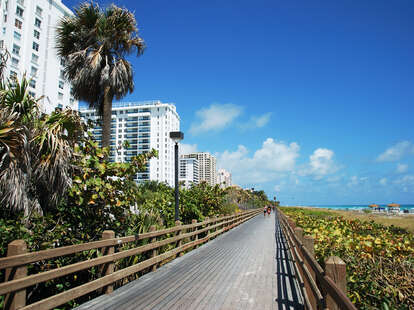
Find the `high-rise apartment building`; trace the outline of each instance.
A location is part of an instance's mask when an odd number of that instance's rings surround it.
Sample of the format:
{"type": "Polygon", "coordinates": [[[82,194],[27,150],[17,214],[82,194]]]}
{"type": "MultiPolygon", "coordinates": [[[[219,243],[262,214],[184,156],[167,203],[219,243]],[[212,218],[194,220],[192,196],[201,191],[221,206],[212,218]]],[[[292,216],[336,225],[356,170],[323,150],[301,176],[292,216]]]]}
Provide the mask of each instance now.
{"type": "Polygon", "coordinates": [[[185,154],[181,156],[184,158],[194,158],[198,160],[199,168],[199,178],[200,182],[204,181],[213,186],[216,184],[217,179],[216,162],[216,158],[212,155],[210,153],[204,152],[199,152],[201,153],[197,153],[185,154]]]}
{"type": "Polygon", "coordinates": [[[231,177],[231,173],[227,171],[224,169],[218,169],[217,178],[217,184],[219,184],[221,188],[226,188],[231,186],[232,184],[231,177]]]}
{"type": "Polygon", "coordinates": [[[184,182],[184,187],[188,188],[193,184],[198,184],[199,182],[199,169],[198,160],[195,158],[184,158],[182,155],[179,161],[179,182],[184,182]]]}
{"type": "MultiPolygon", "coordinates": [[[[169,136],[170,131],[179,131],[180,125],[180,118],[176,111],[175,105],[158,101],[146,101],[142,102],[121,102],[113,103],[112,109],[111,132],[111,151],[110,160],[118,162],[128,162],[132,156],[155,149],[158,151],[159,157],[150,160],[147,170],[137,175],[137,182],[141,182],[147,180],[155,180],[168,183],[170,186],[174,186],[174,142],[169,136]],[[121,147],[127,140],[130,144],[128,148],[121,147]]],[[[83,107],[80,107],[80,113],[84,120],[98,121],[99,118],[95,110],[83,107]]],[[[93,134],[97,141],[101,141],[101,136],[102,132],[101,128],[98,124],[93,130],[93,134]]]]}
{"type": "Polygon", "coordinates": [[[77,102],[71,95],[71,84],[64,80],[63,71],[63,62],[58,56],[55,48],[56,36],[55,28],[61,17],[74,14],[59,0],[0,0],[0,10],[2,14],[0,22],[0,48],[7,49],[10,54],[6,71],[5,77],[15,76],[20,78],[25,74],[30,80],[29,93],[36,98],[44,96],[40,104],[44,112],[49,113],[57,107],[70,107],[77,110],[77,102]]]}

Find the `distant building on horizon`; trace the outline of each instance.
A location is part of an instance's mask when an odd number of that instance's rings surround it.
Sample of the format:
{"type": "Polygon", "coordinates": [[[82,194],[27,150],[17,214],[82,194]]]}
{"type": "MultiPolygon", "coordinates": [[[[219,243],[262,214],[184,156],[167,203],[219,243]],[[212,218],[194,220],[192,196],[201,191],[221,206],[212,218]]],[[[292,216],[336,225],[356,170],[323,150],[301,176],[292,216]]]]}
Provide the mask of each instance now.
{"type": "Polygon", "coordinates": [[[184,182],[184,187],[188,188],[193,184],[198,184],[199,182],[199,164],[197,159],[195,158],[186,158],[182,156],[179,160],[179,182],[184,182]]]}
{"type": "Polygon", "coordinates": [[[216,159],[214,156],[207,152],[200,152],[196,153],[184,154],[181,156],[184,158],[194,158],[198,160],[199,170],[199,182],[205,181],[206,182],[211,186],[215,186],[217,182],[216,159]]]}
{"type": "MultiPolygon", "coordinates": [[[[174,104],[161,102],[156,100],[154,101],[130,102],[117,102],[112,105],[111,135],[110,144],[111,148],[110,155],[110,160],[116,162],[129,162],[133,156],[143,153],[148,152],[152,149],[157,149],[159,157],[151,159],[145,171],[137,174],[136,181],[139,183],[149,180],[153,180],[167,183],[172,187],[175,183],[174,175],[175,171],[174,164],[174,142],[168,134],[172,131],[179,131],[180,127],[180,119],[174,104]],[[128,148],[120,148],[127,140],[130,145],[128,148]]],[[[83,119],[88,120],[97,121],[99,118],[95,110],[82,106],[80,109],[80,113],[83,119]]],[[[93,135],[98,142],[101,142],[102,130],[98,124],[92,131],[93,135]]]]}
{"type": "Polygon", "coordinates": [[[217,175],[217,185],[218,183],[220,187],[224,189],[225,188],[232,186],[231,173],[224,169],[219,169],[217,175]]]}
{"type": "Polygon", "coordinates": [[[40,102],[41,110],[50,114],[56,107],[63,108],[68,107],[78,110],[78,103],[71,94],[71,84],[65,80],[63,75],[64,61],[57,56],[56,43],[56,34],[55,30],[59,20],[65,16],[73,15],[72,11],[59,0],[8,0],[0,2],[0,7],[2,14],[0,25],[2,33],[0,37],[0,49],[6,49],[10,54],[4,74],[5,78],[16,77],[20,79],[25,74],[30,81],[29,88],[29,94],[35,98],[44,97],[40,102]]]}

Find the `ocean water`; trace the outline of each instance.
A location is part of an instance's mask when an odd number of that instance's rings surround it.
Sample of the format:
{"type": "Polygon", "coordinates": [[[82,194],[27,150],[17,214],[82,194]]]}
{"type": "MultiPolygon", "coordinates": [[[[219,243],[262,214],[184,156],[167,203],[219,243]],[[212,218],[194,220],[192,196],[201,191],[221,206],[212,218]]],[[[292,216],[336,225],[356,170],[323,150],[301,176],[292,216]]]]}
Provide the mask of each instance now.
{"type": "MultiPolygon", "coordinates": [[[[308,207],[323,208],[329,209],[346,210],[355,210],[372,209],[368,206],[370,205],[311,205],[308,207]]],[[[407,205],[401,204],[400,207],[400,211],[414,209],[414,204],[405,204],[407,205]]],[[[387,207],[387,205],[385,204],[379,204],[379,206],[387,207]]]]}

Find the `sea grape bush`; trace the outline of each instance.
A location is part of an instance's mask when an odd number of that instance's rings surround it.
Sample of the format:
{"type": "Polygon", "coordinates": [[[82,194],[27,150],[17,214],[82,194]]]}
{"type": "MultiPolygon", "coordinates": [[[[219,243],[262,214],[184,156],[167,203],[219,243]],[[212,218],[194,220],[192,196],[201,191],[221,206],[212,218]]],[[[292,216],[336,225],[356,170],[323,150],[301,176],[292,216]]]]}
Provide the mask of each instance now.
{"type": "Polygon", "coordinates": [[[297,226],[302,227],[306,235],[312,236],[315,240],[315,252],[316,258],[322,266],[324,261],[330,256],[339,256],[347,263],[347,285],[348,295],[354,304],[360,309],[414,309],[414,238],[412,234],[401,228],[392,226],[388,227],[374,222],[375,221],[366,222],[358,220],[347,220],[332,213],[294,208],[282,208],[283,212],[295,221],[297,226]]]}

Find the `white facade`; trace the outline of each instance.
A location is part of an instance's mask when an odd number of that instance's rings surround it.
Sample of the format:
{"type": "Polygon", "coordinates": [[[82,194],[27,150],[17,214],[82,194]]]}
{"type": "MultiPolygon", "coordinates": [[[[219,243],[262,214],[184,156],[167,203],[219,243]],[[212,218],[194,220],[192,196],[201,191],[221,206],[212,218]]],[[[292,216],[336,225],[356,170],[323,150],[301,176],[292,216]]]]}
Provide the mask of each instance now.
{"type": "Polygon", "coordinates": [[[199,178],[200,182],[204,181],[213,186],[217,184],[216,158],[212,155],[210,153],[204,152],[200,152],[202,153],[197,153],[185,154],[181,156],[184,158],[195,158],[198,160],[199,168],[199,178]]]}
{"type": "Polygon", "coordinates": [[[179,161],[180,161],[179,178],[179,182],[184,182],[184,187],[188,188],[193,184],[198,184],[199,182],[199,167],[198,160],[195,158],[187,158],[181,157],[179,161]]]}
{"type": "Polygon", "coordinates": [[[231,177],[231,173],[227,171],[224,169],[219,169],[217,175],[217,184],[219,184],[221,188],[226,188],[231,186],[232,184],[231,177]]]}
{"type": "MultiPolygon", "coordinates": [[[[132,156],[155,149],[158,151],[159,157],[150,160],[147,171],[138,174],[137,178],[137,182],[141,182],[147,180],[154,180],[167,183],[172,187],[174,184],[174,142],[169,136],[170,131],[179,131],[180,125],[180,119],[176,111],[175,105],[158,101],[145,101],[143,102],[123,102],[113,103],[112,110],[111,143],[111,156],[109,160],[119,162],[128,162],[132,156]],[[127,140],[131,144],[128,149],[117,148],[123,145],[127,140]]],[[[94,110],[81,107],[80,112],[81,116],[86,120],[90,119],[94,121],[98,121],[98,116],[94,110]]],[[[99,141],[101,140],[101,130],[100,126],[96,126],[93,130],[94,137],[99,141]]]]}
{"type": "Polygon", "coordinates": [[[56,35],[55,28],[61,17],[74,14],[59,0],[0,0],[0,10],[2,14],[0,24],[0,48],[6,48],[10,54],[5,74],[5,78],[15,75],[20,79],[22,75],[26,73],[26,77],[31,79],[29,90],[30,94],[37,98],[44,96],[41,102],[43,111],[49,113],[57,107],[69,107],[76,110],[78,102],[71,97],[71,85],[63,79],[62,71],[63,67],[55,49],[56,35]]]}

